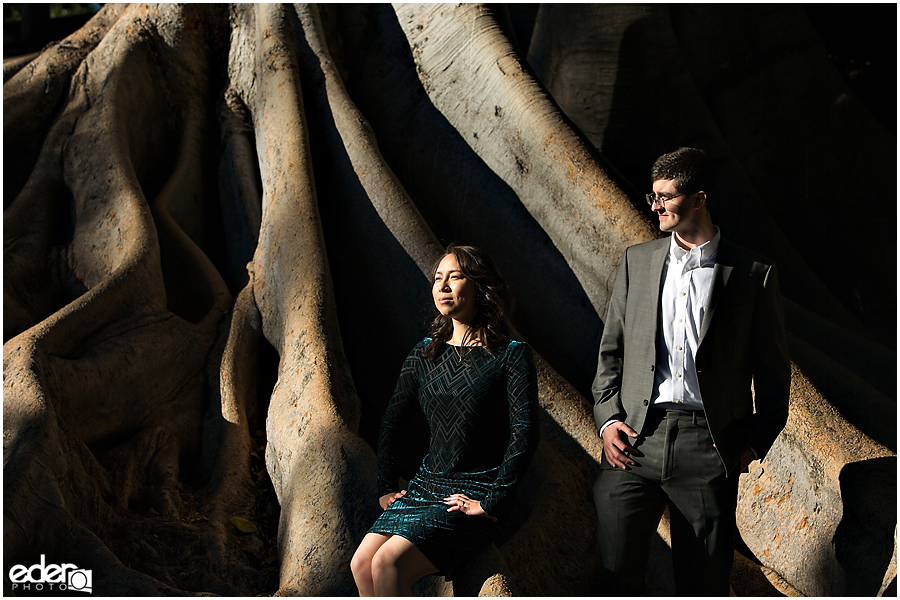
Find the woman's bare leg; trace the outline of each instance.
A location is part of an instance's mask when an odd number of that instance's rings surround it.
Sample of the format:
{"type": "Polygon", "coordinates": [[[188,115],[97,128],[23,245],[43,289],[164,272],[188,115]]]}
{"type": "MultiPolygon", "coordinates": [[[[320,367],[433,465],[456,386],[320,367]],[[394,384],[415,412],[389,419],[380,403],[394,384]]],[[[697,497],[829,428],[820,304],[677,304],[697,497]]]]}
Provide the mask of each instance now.
{"type": "Polygon", "coordinates": [[[372,569],[373,558],[375,554],[392,536],[375,533],[367,533],[351,560],[351,570],[359,592],[359,597],[367,597],[375,595],[375,589],[373,580],[372,569]]]}
{"type": "Polygon", "coordinates": [[[371,572],[374,583],[375,594],[379,596],[412,596],[411,585],[417,579],[438,570],[425,555],[408,540],[395,535],[380,546],[375,553],[371,563],[371,572]]]}

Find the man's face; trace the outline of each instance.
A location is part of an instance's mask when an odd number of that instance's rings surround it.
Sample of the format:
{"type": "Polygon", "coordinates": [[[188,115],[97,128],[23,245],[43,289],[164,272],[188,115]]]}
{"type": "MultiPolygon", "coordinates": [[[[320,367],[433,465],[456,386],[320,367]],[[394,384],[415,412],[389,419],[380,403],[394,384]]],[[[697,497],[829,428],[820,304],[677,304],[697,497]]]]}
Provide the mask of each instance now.
{"type": "Polygon", "coordinates": [[[698,216],[698,211],[694,208],[693,195],[680,192],[677,188],[673,179],[663,179],[653,182],[653,191],[661,201],[653,204],[652,208],[658,215],[660,229],[665,232],[681,232],[694,226],[694,222],[698,216]]]}

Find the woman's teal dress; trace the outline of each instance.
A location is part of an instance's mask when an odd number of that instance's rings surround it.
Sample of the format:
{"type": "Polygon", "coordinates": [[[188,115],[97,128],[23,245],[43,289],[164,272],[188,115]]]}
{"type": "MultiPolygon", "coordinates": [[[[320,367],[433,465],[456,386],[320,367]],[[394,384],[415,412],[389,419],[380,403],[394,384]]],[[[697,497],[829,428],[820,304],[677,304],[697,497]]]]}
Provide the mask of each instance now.
{"type": "Polygon", "coordinates": [[[378,496],[400,491],[398,462],[409,432],[403,429],[417,410],[423,412],[430,429],[428,452],[408,487],[408,491],[379,516],[369,531],[375,533],[399,535],[411,541],[445,575],[466,557],[494,540],[509,509],[512,492],[530,460],[538,441],[538,407],[536,373],[531,349],[524,343],[511,340],[504,341],[492,354],[482,347],[456,347],[446,344],[437,356],[426,358],[421,355],[431,339],[426,338],[415,346],[405,361],[394,393],[384,415],[378,449],[378,496]],[[466,515],[459,510],[448,512],[444,499],[454,493],[462,493],[480,502],[483,509],[499,521],[466,515]]]}

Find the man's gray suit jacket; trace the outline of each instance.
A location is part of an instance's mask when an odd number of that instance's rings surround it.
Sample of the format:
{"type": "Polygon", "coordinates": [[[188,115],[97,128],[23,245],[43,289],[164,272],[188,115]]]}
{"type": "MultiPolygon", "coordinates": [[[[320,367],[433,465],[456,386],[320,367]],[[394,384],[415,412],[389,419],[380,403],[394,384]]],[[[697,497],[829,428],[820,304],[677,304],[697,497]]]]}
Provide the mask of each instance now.
{"type": "MultiPolygon", "coordinates": [[[[713,281],[700,331],[700,339],[695,361],[706,418],[714,442],[728,474],[733,472],[746,448],[751,446],[761,460],[787,421],[791,373],[775,266],[764,258],[722,238],[717,252],[713,281]]],[[[661,291],[670,239],[666,237],[627,248],[621,263],[601,338],[597,373],[592,386],[595,419],[598,429],[611,418],[622,420],[640,434],[652,401],[656,365],[661,291]]]]}

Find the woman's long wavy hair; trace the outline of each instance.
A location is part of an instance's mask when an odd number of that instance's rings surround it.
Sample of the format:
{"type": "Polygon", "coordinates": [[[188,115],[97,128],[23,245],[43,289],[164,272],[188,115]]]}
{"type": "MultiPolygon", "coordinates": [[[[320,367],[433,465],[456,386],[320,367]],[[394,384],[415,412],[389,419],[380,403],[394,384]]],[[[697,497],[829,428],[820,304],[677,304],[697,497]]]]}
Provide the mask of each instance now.
{"type": "MultiPolygon", "coordinates": [[[[443,255],[437,260],[432,268],[432,285],[441,260],[451,254],[455,257],[464,276],[475,283],[478,309],[462,342],[464,346],[468,340],[478,339],[490,353],[494,353],[500,343],[509,336],[510,329],[509,316],[514,308],[514,298],[491,257],[481,249],[471,246],[450,244],[443,255]]],[[[435,317],[430,326],[430,336],[432,340],[426,347],[422,354],[427,358],[439,356],[453,335],[452,319],[441,314],[435,306],[435,317]]]]}

